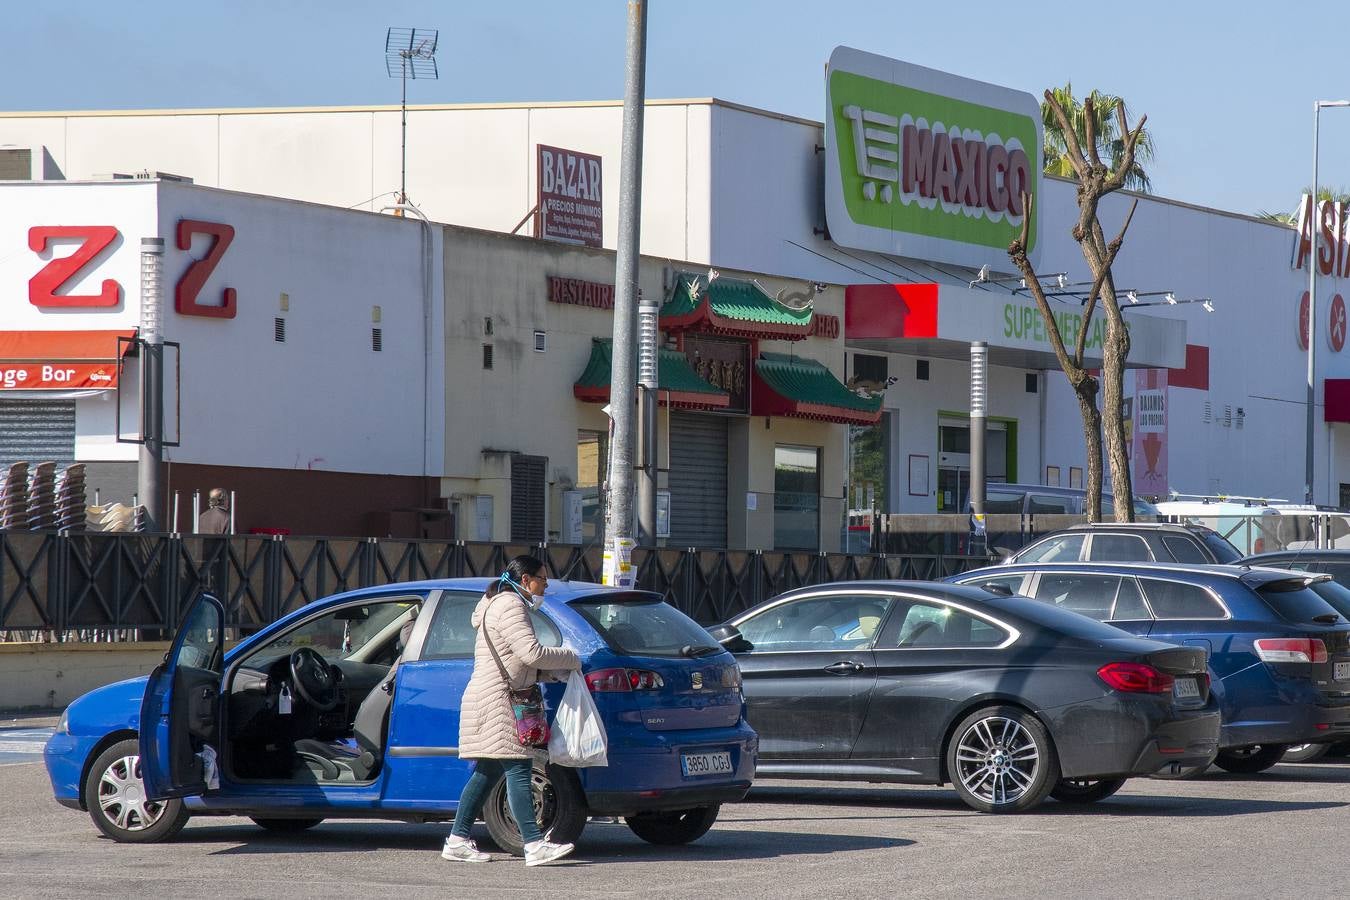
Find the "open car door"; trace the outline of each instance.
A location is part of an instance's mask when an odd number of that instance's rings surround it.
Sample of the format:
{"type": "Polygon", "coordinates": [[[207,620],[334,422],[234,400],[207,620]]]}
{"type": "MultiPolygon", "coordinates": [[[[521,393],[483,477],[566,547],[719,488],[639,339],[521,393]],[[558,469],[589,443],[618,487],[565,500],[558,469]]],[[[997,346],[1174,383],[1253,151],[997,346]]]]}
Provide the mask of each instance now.
{"type": "Polygon", "coordinates": [[[206,793],[217,747],[224,645],[224,608],[211,594],[200,594],[189,609],[167,656],[150,676],[142,703],[139,734],[141,773],[147,796],[151,801],[206,793]]]}

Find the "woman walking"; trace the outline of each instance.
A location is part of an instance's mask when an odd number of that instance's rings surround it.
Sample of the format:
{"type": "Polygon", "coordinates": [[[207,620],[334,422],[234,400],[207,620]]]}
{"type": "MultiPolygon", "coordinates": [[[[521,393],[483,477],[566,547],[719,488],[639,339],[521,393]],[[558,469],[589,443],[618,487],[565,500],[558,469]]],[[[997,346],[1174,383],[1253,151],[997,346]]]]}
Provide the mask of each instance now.
{"type": "Polygon", "coordinates": [[[573,851],[575,845],[546,842],[535,819],[531,790],[531,751],[519,741],[510,692],[527,689],[539,682],[546,671],[580,670],[580,659],[571,649],[541,647],[531,622],[529,610],[539,608],[547,583],[542,560],[523,554],[512,559],[500,579],[489,587],[471,615],[476,632],[474,667],[461,704],[459,758],[474,760],[474,770],[461,795],[450,836],[446,840],[441,857],[451,861],[486,862],[492,858],[479,850],[469,836],[491,786],[504,774],[509,808],[520,830],[527,866],[536,866],[562,858],[573,851]]]}

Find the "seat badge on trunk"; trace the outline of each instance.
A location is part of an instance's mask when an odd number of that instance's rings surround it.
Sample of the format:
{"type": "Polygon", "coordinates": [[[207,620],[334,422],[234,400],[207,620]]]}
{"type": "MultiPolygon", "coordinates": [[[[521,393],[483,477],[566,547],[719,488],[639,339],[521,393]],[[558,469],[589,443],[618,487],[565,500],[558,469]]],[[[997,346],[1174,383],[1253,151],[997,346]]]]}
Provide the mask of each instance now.
{"type": "Polygon", "coordinates": [[[694,672],[691,678],[691,682],[693,690],[701,690],[703,687],[703,676],[701,672],[694,672]]]}

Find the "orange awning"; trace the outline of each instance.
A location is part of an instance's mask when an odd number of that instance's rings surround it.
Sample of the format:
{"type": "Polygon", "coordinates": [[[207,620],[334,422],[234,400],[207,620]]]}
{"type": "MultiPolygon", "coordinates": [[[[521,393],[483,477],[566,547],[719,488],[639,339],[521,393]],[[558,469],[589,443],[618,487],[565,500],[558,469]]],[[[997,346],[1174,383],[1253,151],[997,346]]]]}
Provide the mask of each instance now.
{"type": "Polygon", "coordinates": [[[122,330],[72,331],[0,331],[0,390],[103,389],[115,388],[117,384],[119,354],[125,354],[134,344],[129,340],[136,336],[136,329],[122,330]]]}

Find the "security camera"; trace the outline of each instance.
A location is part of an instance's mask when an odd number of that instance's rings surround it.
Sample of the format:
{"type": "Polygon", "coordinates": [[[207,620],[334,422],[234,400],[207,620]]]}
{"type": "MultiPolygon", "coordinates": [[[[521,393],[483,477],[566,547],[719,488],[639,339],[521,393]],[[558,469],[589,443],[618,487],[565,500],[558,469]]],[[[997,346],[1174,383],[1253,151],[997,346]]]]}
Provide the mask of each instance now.
{"type": "Polygon", "coordinates": [[[814,292],[818,294],[826,290],[828,286],[826,283],[817,282],[813,283],[814,292]]]}

